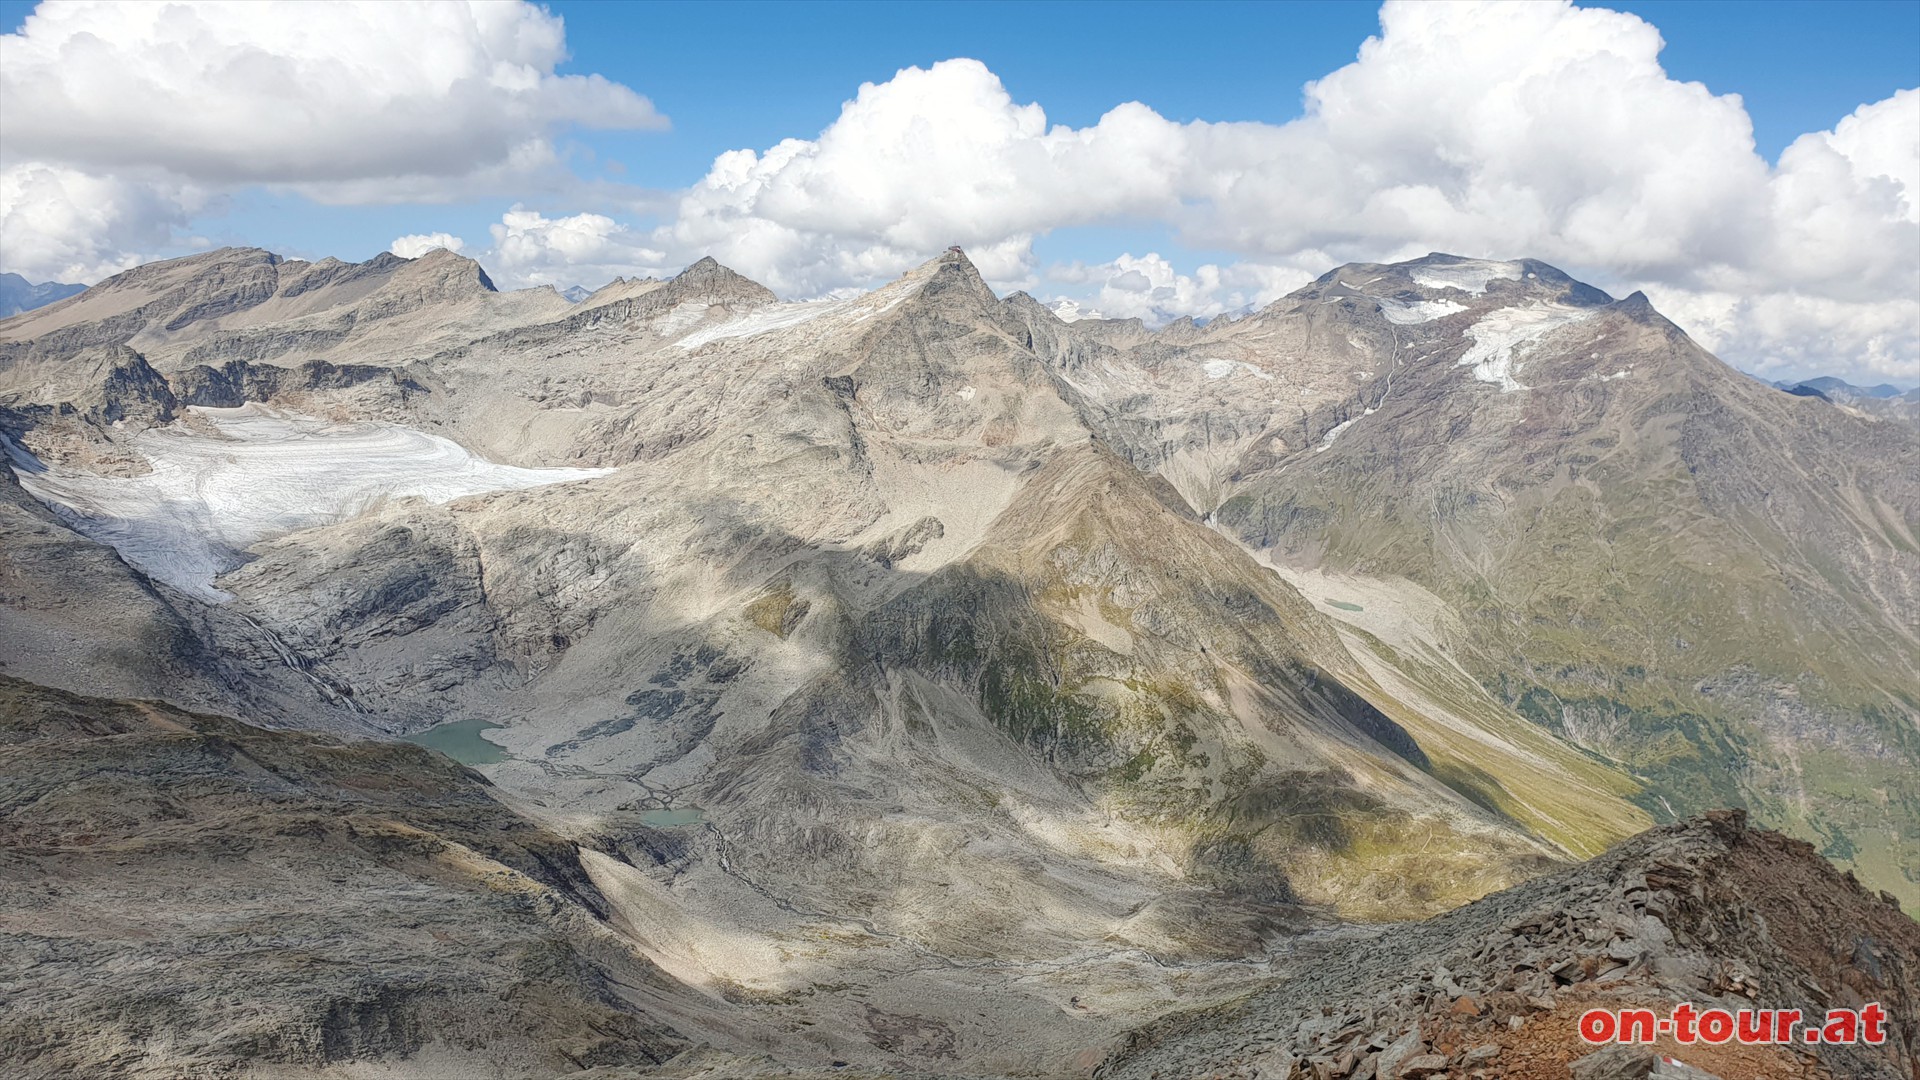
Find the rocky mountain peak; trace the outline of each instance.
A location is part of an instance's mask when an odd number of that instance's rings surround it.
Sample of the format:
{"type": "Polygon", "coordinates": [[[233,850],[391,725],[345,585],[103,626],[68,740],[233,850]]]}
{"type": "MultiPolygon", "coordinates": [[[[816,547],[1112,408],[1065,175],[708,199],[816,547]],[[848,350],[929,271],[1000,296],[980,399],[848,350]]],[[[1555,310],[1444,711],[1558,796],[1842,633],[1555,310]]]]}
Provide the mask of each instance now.
{"type": "Polygon", "coordinates": [[[1063,327],[1067,325],[1056,312],[1024,291],[1017,291],[1000,300],[1001,306],[1010,318],[1022,324],[1055,327],[1063,327]]]}
{"type": "Polygon", "coordinates": [[[1000,301],[983,279],[978,270],[960,247],[954,246],[905,275],[903,283],[916,288],[920,301],[943,306],[956,305],[982,315],[998,308],[1000,301]]]}
{"type": "Polygon", "coordinates": [[[1466,298],[1507,299],[1511,301],[1543,300],[1587,308],[1612,303],[1614,298],[1601,290],[1576,279],[1551,264],[1530,257],[1511,260],[1478,259],[1437,252],[1416,259],[1387,264],[1348,263],[1324,275],[1299,293],[1321,295],[1342,291],[1381,296],[1394,295],[1401,290],[1418,293],[1430,299],[1450,298],[1456,302],[1469,302],[1466,298]]]}
{"type": "Polygon", "coordinates": [[[133,288],[162,288],[198,278],[208,274],[263,267],[277,267],[282,261],[281,257],[265,249],[248,247],[223,247],[212,251],[144,264],[110,277],[96,285],[94,289],[103,291],[133,288]]]}
{"type": "Polygon", "coordinates": [[[1638,318],[1659,317],[1649,297],[1642,291],[1637,290],[1615,303],[1615,309],[1621,313],[1638,318]]]}
{"type": "Polygon", "coordinates": [[[385,251],[368,265],[378,265],[384,260],[406,263],[399,272],[408,280],[424,284],[430,282],[450,291],[461,292],[498,292],[497,288],[478,261],[444,248],[437,248],[414,259],[404,260],[385,251]]]}
{"type": "Polygon", "coordinates": [[[709,255],[694,262],[667,283],[677,301],[701,300],[709,304],[729,304],[739,306],[755,306],[777,302],[777,297],[766,287],[728,268],[709,255]]]}
{"type": "Polygon", "coordinates": [[[1011,309],[1032,311],[1036,313],[1044,312],[1058,321],[1058,315],[1054,310],[1036,299],[1029,293],[1023,290],[1018,290],[1002,298],[1002,303],[1011,309]]]}

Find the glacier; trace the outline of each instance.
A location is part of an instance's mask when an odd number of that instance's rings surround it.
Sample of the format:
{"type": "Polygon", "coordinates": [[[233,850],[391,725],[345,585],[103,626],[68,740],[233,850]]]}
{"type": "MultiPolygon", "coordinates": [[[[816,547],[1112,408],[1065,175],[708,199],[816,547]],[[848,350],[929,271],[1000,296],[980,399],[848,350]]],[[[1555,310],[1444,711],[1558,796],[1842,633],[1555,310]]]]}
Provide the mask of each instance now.
{"type": "Polygon", "coordinates": [[[334,423],[250,404],[234,408],[190,407],[195,422],[140,432],[131,443],[151,468],[146,474],[120,478],[44,463],[10,441],[5,447],[23,487],[83,535],[110,546],[146,575],[206,601],[224,603],[233,597],[212,584],[217,576],[245,562],[242,552],[257,542],[297,530],[346,521],[393,499],[411,497],[441,503],[466,496],[588,479],[612,472],[603,468],[524,468],[488,462],[446,438],[395,424],[376,422],[334,423]]]}

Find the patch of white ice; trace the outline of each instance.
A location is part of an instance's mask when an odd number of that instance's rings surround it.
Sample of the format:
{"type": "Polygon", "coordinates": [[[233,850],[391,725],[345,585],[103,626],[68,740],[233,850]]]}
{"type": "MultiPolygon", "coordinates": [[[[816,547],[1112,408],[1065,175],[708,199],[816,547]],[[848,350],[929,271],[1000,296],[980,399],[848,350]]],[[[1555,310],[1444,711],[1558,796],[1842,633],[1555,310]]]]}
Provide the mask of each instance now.
{"type": "Polygon", "coordinates": [[[1390,299],[1381,299],[1380,303],[1382,315],[1391,323],[1405,325],[1424,323],[1466,310],[1466,306],[1450,300],[1431,300],[1406,303],[1390,299]]]}
{"type": "Polygon", "coordinates": [[[680,348],[692,350],[716,340],[752,337],[775,331],[788,329],[830,317],[837,325],[850,325],[869,320],[893,308],[914,294],[914,290],[895,288],[878,290],[849,299],[796,302],[770,304],[686,335],[675,342],[680,348]]]}
{"type": "Polygon", "coordinates": [[[706,315],[707,305],[694,301],[684,301],[669,309],[655,324],[654,330],[660,337],[671,339],[697,324],[706,315]]]}
{"type": "Polygon", "coordinates": [[[1337,424],[1326,432],[1320,444],[1313,448],[1315,453],[1323,452],[1331,447],[1339,435],[1357,421],[1361,417],[1354,417],[1337,424]]]}
{"type": "Polygon", "coordinates": [[[1209,379],[1221,379],[1232,375],[1238,370],[1243,370],[1263,380],[1271,380],[1273,376],[1247,363],[1217,358],[1205,358],[1202,363],[1203,371],[1209,379]]]}
{"type": "Polygon", "coordinates": [[[1516,378],[1525,351],[1556,330],[1592,317],[1594,310],[1544,304],[1530,304],[1497,309],[1487,313],[1464,331],[1473,343],[1457,362],[1460,366],[1472,366],[1474,378],[1499,386],[1504,393],[1526,388],[1516,378]]]}
{"type": "Polygon", "coordinates": [[[126,479],[43,465],[10,442],[6,445],[23,487],[83,534],[115,548],[131,565],[185,592],[218,603],[232,598],[211,584],[217,575],[240,564],[239,552],[264,539],[301,529],[349,520],[392,498],[415,497],[438,503],[470,495],[592,478],[613,470],[594,468],[521,468],[488,462],[443,437],[387,423],[335,424],[249,405],[234,409],[193,408],[218,431],[215,436],[161,428],[136,435],[133,446],[152,466],[148,474],[126,479]]]}
{"type": "Polygon", "coordinates": [[[1510,262],[1472,261],[1450,265],[1422,267],[1412,272],[1412,277],[1417,283],[1432,288],[1453,288],[1476,295],[1484,292],[1491,281],[1497,279],[1518,280],[1523,273],[1521,264],[1510,262]]]}
{"type": "Polygon", "coordinates": [[[691,350],[715,340],[749,337],[802,324],[847,307],[848,301],[815,301],[771,304],[684,336],[677,343],[681,348],[691,350]]]}

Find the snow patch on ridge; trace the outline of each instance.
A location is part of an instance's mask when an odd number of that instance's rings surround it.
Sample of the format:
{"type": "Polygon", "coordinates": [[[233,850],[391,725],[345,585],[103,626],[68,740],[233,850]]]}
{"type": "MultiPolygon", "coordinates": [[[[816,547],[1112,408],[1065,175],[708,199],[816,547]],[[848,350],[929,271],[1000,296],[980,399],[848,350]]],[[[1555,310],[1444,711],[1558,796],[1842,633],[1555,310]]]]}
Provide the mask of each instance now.
{"type": "Polygon", "coordinates": [[[115,548],[130,565],[184,592],[219,604],[233,597],[212,585],[214,578],[242,562],[239,553],[257,542],[296,530],[349,520],[392,498],[416,497],[440,504],[464,496],[592,478],[613,471],[599,468],[523,468],[487,462],[443,437],[387,423],[331,423],[250,405],[229,409],[194,407],[190,411],[216,429],[212,436],[174,428],[150,430],[136,436],[132,445],[152,466],[148,474],[125,479],[44,465],[9,441],[5,446],[22,486],[85,536],[115,548]]]}
{"type": "Polygon", "coordinates": [[[1400,325],[1408,325],[1424,323],[1466,310],[1467,306],[1448,300],[1430,300],[1408,303],[1383,298],[1380,302],[1381,313],[1389,322],[1400,325]]]}
{"type": "Polygon", "coordinates": [[[1489,283],[1496,279],[1519,280],[1523,272],[1522,264],[1515,262],[1474,261],[1442,266],[1427,266],[1412,271],[1412,279],[1419,284],[1432,288],[1453,288],[1475,295],[1484,293],[1489,283]]]}
{"type": "Polygon", "coordinates": [[[707,306],[695,301],[683,301],[670,309],[655,323],[654,332],[664,338],[673,338],[695,325],[705,316],[707,306]]]}
{"type": "Polygon", "coordinates": [[[682,337],[677,343],[683,349],[691,350],[715,340],[747,337],[803,324],[848,306],[846,302],[816,301],[771,304],[682,337]]]}
{"type": "Polygon", "coordinates": [[[1466,329],[1465,334],[1473,343],[1457,362],[1458,366],[1472,366],[1474,378],[1499,386],[1503,393],[1526,388],[1515,378],[1525,352],[1554,331],[1592,317],[1594,310],[1543,304],[1529,304],[1498,309],[1487,313],[1466,329]]]}
{"type": "Polygon", "coordinates": [[[847,299],[777,303],[764,306],[686,335],[675,342],[681,349],[692,350],[716,340],[752,337],[775,331],[784,330],[825,319],[842,326],[860,323],[879,316],[915,294],[915,289],[888,287],[847,299]]]}

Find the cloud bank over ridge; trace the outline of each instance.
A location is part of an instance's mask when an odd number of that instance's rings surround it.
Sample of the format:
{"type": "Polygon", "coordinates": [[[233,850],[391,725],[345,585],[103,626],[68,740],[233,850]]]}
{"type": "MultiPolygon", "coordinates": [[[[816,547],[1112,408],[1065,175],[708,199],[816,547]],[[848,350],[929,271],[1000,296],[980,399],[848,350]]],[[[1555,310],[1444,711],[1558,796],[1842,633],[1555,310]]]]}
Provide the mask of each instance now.
{"type": "Polygon", "coordinates": [[[873,281],[904,269],[944,242],[989,251],[980,266],[997,283],[1024,283],[1037,273],[1030,240],[1050,229],[1143,217],[1168,224],[1185,247],[1238,252],[1244,261],[1177,276],[1155,253],[1157,280],[1131,254],[1102,267],[1055,270],[1058,285],[1095,284],[1092,307],[1108,315],[1212,314],[1279,294],[1342,261],[1406,258],[1437,249],[1475,257],[1539,257],[1620,290],[1643,289],[1708,343],[1751,365],[1844,366],[1909,378],[1920,351],[1920,95],[1909,89],[1797,140],[1773,167],[1754,151],[1751,123],[1739,99],[1669,78],[1659,64],[1659,31],[1632,15],[1560,4],[1395,3],[1382,7],[1382,33],[1364,44],[1356,61],[1307,86],[1305,115],[1287,124],[1172,122],[1140,104],[1119,105],[1088,128],[1049,127],[1039,105],[1015,103],[985,65],[956,59],[865,86],[819,138],[723,155],[656,235],[666,249],[707,251],[784,291],[807,294],[873,281]]]}
{"type": "MultiPolygon", "coordinates": [[[[1088,127],[1050,125],[1041,104],[1016,102],[986,64],[957,58],[864,85],[817,136],[727,152],[652,218],[626,219],[580,192],[567,213],[513,206],[492,229],[493,248],[478,254],[503,285],[580,282],[669,271],[707,253],[795,298],[869,288],[957,242],[994,283],[1119,317],[1208,316],[1266,302],[1342,261],[1399,259],[1438,250],[1477,257],[1540,257],[1617,293],[1639,288],[1706,345],[1747,369],[1912,380],[1920,360],[1920,93],[1907,89],[1799,138],[1772,164],[1756,153],[1742,100],[1666,75],[1658,30],[1633,15],[1566,4],[1389,3],[1355,61],[1307,85],[1302,116],[1285,124],[1176,122],[1139,103],[1120,103],[1088,127]],[[1043,265],[1035,241],[1061,229],[1145,223],[1166,231],[1172,244],[1094,264],[1043,265]]],[[[30,277],[102,272],[153,252],[235,185],[270,182],[333,202],[385,202],[435,191],[514,190],[514,179],[552,174],[554,135],[570,123],[642,129],[663,122],[639,93],[595,77],[554,75],[565,48],[559,20],[528,5],[352,7],[328,31],[293,40],[267,15],[221,5],[181,5],[176,28],[118,7],[78,4],[43,13],[4,44],[6,80],[39,81],[32,121],[8,119],[0,198],[9,264],[30,277]],[[146,114],[111,120],[108,104],[129,93],[233,95],[238,84],[284,87],[274,107],[325,110],[315,148],[268,134],[257,158],[233,148],[271,121],[266,106],[239,104],[215,123],[182,120],[115,141],[146,114]],[[450,27],[442,54],[364,87],[330,89],[335,75],[386,62],[365,39],[400,40],[381,20],[418,36],[427,20],[450,27]],[[180,74],[124,43],[157,33],[199,64],[180,74]],[[329,157],[333,134],[372,114],[375,146],[329,157]]]]}

